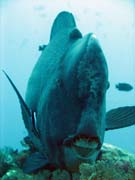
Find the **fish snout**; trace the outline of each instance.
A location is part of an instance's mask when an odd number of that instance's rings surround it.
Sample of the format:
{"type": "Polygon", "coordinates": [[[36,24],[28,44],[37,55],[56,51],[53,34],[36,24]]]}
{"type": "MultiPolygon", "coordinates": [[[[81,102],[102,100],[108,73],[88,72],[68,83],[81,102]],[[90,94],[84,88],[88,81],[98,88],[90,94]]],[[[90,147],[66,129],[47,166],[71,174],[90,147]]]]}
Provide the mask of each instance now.
{"type": "Polygon", "coordinates": [[[101,144],[97,137],[89,137],[85,135],[76,135],[78,136],[67,137],[69,138],[65,139],[63,144],[64,146],[64,155],[65,165],[68,170],[72,172],[78,171],[80,163],[90,163],[96,161],[96,160],[98,157],[100,151],[101,145],[101,144]]]}

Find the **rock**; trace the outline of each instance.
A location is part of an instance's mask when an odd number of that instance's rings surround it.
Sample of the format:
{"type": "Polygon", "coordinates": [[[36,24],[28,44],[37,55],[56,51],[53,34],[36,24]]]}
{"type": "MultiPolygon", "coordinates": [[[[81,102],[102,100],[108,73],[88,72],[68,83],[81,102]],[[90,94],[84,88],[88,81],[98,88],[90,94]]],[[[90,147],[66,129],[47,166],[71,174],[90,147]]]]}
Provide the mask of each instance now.
{"type": "MultiPolygon", "coordinates": [[[[72,176],[72,180],[121,180],[135,180],[135,155],[129,153],[117,147],[107,144],[103,144],[102,151],[101,155],[99,160],[90,164],[88,163],[84,163],[80,164],[80,168],[79,172],[73,173],[72,174],[65,170],[57,169],[52,171],[46,170],[45,169],[41,170],[35,174],[28,175],[23,173],[21,169],[22,166],[20,165],[23,161],[21,160],[25,158],[25,156],[27,157],[30,152],[24,151],[13,153],[13,151],[6,151],[2,150],[2,152],[6,152],[8,156],[4,156],[6,154],[3,154],[3,159],[2,159],[1,163],[5,162],[7,157],[10,157],[10,164],[4,173],[1,178],[1,180],[54,180],[71,180],[71,176],[72,176]]],[[[2,167],[2,164],[0,164],[0,167],[2,167]]]]}

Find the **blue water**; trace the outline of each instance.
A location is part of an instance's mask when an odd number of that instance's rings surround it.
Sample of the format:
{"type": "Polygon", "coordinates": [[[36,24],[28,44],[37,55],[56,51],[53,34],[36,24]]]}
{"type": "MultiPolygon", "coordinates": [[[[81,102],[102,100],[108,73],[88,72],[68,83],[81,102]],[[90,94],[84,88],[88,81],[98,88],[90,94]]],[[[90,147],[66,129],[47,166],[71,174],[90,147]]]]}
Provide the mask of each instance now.
{"type": "MultiPolygon", "coordinates": [[[[99,40],[107,60],[109,71],[110,88],[107,93],[107,110],[120,106],[131,105],[135,105],[135,77],[134,73],[135,69],[135,53],[133,50],[135,47],[135,41],[134,43],[135,33],[135,4],[134,0],[116,0],[118,1],[110,0],[97,0],[93,1],[87,0],[51,0],[47,1],[43,0],[1,0],[0,3],[1,26],[0,31],[0,69],[6,70],[20,91],[23,97],[24,97],[27,82],[30,74],[41,52],[38,51],[38,45],[47,44],[49,40],[50,31],[53,20],[60,11],[66,10],[72,12],[75,16],[78,27],[83,34],[86,34],[90,32],[94,32],[99,40]],[[128,82],[134,86],[134,90],[127,92],[121,92],[115,89],[115,84],[119,82],[128,82]]],[[[0,76],[0,147],[9,146],[21,149],[20,140],[27,134],[22,121],[20,108],[18,100],[11,86],[1,71],[0,76]]],[[[134,142],[135,132],[135,126],[106,132],[105,138],[105,142],[114,144],[127,150],[130,152],[135,153],[135,146],[134,142]]]]}

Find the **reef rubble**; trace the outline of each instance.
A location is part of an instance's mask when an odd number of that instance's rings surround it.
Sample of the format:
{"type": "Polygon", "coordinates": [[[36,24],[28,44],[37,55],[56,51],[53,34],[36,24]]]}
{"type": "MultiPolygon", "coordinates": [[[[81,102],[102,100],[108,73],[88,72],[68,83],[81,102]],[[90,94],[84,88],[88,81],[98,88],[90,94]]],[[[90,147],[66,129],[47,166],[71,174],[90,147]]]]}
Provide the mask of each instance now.
{"type": "Polygon", "coordinates": [[[0,150],[0,180],[71,180],[71,175],[73,180],[135,180],[135,155],[127,152],[115,146],[108,144],[104,143],[102,149],[100,157],[98,161],[91,163],[93,164],[84,163],[80,164],[79,172],[72,173],[72,176],[68,171],[64,170],[58,169],[52,171],[43,169],[38,172],[34,174],[28,175],[29,174],[24,174],[22,170],[22,165],[25,159],[29,154],[29,150],[23,150],[19,152],[8,147],[4,148],[0,150]]]}

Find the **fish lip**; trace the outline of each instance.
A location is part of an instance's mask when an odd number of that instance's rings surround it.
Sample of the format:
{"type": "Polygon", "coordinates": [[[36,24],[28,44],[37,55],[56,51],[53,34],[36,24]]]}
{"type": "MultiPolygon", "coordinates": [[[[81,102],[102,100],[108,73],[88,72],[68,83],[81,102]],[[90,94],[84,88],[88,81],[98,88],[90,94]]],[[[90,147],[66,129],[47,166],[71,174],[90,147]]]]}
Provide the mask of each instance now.
{"type": "Polygon", "coordinates": [[[93,155],[96,151],[96,149],[85,148],[81,147],[73,146],[71,148],[74,153],[75,153],[77,157],[82,159],[83,157],[83,159],[86,158],[84,159],[88,158],[93,155]]]}
{"type": "Polygon", "coordinates": [[[100,149],[101,145],[101,144],[98,138],[96,137],[91,137],[87,135],[82,134],[80,135],[72,136],[67,138],[66,140],[65,138],[64,144],[66,147],[70,147],[71,149],[78,158],[82,158],[85,159],[90,157],[91,156],[100,149]]]}
{"type": "Polygon", "coordinates": [[[94,141],[98,143],[99,145],[100,143],[100,142],[98,138],[99,137],[93,137],[95,136],[92,137],[84,134],[80,134],[78,135],[74,135],[70,136],[65,139],[64,140],[63,145],[70,146],[71,146],[77,141],[81,139],[83,139],[89,141],[94,141]]]}
{"type": "Polygon", "coordinates": [[[80,135],[68,137],[69,138],[65,139],[64,144],[65,146],[70,147],[75,154],[80,158],[87,158],[91,156],[100,149],[101,145],[101,144],[98,138],[96,137],[91,137],[87,135],[81,134],[80,135]]]}

